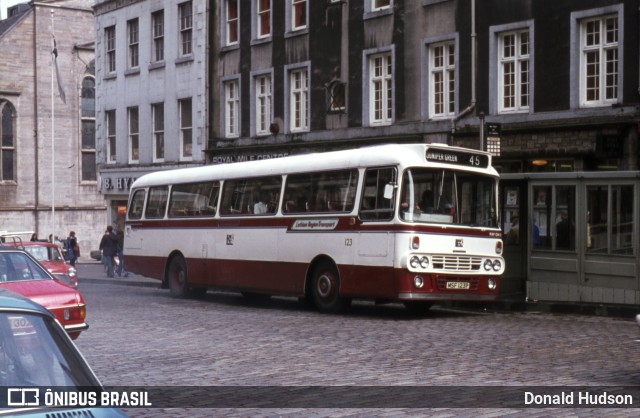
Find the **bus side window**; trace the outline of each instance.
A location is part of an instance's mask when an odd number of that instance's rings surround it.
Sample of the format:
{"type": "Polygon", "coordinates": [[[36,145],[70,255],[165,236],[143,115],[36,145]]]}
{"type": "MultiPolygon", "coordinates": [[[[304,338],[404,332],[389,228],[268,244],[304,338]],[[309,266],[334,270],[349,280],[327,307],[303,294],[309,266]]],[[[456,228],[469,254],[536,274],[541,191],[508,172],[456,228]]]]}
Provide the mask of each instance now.
{"type": "Polygon", "coordinates": [[[145,190],[136,190],[133,195],[133,196],[129,205],[129,209],[128,213],[129,219],[137,220],[142,218],[143,208],[145,197],[145,190]]]}
{"type": "Polygon", "coordinates": [[[149,194],[147,206],[145,213],[145,218],[152,219],[156,219],[164,217],[168,199],[168,186],[162,186],[160,187],[153,187],[149,189],[149,194]]]}
{"type": "Polygon", "coordinates": [[[282,203],[282,213],[287,214],[302,213],[307,210],[309,198],[307,196],[311,191],[311,175],[307,174],[298,174],[294,175],[288,175],[285,186],[284,197],[282,203]]]}
{"type": "Polygon", "coordinates": [[[358,178],[358,170],[343,170],[330,172],[297,174],[288,176],[285,191],[282,212],[286,214],[300,213],[349,212],[353,210],[358,178]]]}
{"type": "Polygon", "coordinates": [[[216,209],[219,186],[217,182],[211,182],[207,183],[180,184],[172,186],[169,208],[169,217],[189,217],[212,216],[216,215],[216,209]]]}
{"type": "Polygon", "coordinates": [[[225,181],[222,192],[221,205],[221,213],[223,216],[269,215],[275,214],[278,199],[280,194],[281,180],[281,176],[271,176],[269,177],[229,180],[225,181]]]}
{"type": "Polygon", "coordinates": [[[362,197],[359,214],[362,221],[385,220],[389,220],[393,218],[394,200],[393,196],[391,199],[385,197],[385,189],[387,185],[395,183],[396,176],[396,172],[395,168],[376,168],[374,169],[368,169],[365,174],[362,197]]]}

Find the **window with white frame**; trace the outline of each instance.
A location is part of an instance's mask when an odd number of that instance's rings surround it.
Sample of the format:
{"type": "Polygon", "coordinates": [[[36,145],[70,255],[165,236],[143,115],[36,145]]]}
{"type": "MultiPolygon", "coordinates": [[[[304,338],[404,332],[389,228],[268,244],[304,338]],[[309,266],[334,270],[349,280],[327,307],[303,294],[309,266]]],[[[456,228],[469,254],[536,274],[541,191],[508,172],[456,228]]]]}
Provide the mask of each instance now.
{"type": "Polygon", "coordinates": [[[376,11],[383,10],[387,9],[391,7],[391,0],[370,0],[371,2],[371,11],[376,11]]]}
{"type": "Polygon", "coordinates": [[[226,46],[234,45],[238,43],[239,31],[239,0],[225,0],[224,2],[225,8],[224,12],[225,24],[224,26],[225,30],[225,36],[223,37],[226,46]]]}
{"type": "Polygon", "coordinates": [[[180,130],[181,159],[186,160],[191,160],[193,155],[192,120],[192,99],[190,98],[179,100],[180,130]]]}
{"type": "Polygon", "coordinates": [[[153,135],[153,158],[154,162],[163,162],[165,157],[164,123],[164,102],[152,104],[152,113],[153,135]]]}
{"type": "Polygon", "coordinates": [[[606,15],[585,19],[580,22],[580,47],[581,51],[580,74],[580,102],[582,106],[601,106],[618,102],[619,55],[619,40],[618,15],[606,15]]]}
{"type": "Polygon", "coordinates": [[[255,129],[257,135],[270,135],[270,126],[272,118],[272,111],[271,107],[272,99],[272,88],[271,75],[263,75],[255,78],[255,98],[256,110],[255,108],[256,124],[255,129]]]}
{"type": "Polygon", "coordinates": [[[393,119],[393,66],[391,52],[369,56],[369,121],[371,125],[386,125],[392,123],[393,119]]]}
{"type": "Polygon", "coordinates": [[[363,4],[364,6],[364,13],[363,18],[366,19],[378,17],[382,15],[389,15],[393,13],[393,0],[364,0],[363,4]]]}
{"type": "Polygon", "coordinates": [[[445,42],[431,45],[429,49],[430,54],[430,90],[430,116],[435,118],[440,117],[452,117],[455,113],[456,98],[455,83],[455,42],[445,42]]]}
{"type": "Polygon", "coordinates": [[[299,132],[308,131],[309,127],[309,97],[308,76],[308,72],[306,68],[301,69],[295,69],[290,72],[289,89],[290,87],[290,132],[299,132]]]}
{"type": "Polygon", "coordinates": [[[238,80],[232,80],[224,83],[225,105],[225,121],[224,119],[225,135],[226,138],[235,138],[239,137],[240,107],[240,103],[239,84],[238,80]]]}
{"type": "Polygon", "coordinates": [[[139,162],[139,112],[138,107],[129,107],[127,110],[128,117],[129,137],[129,163],[135,163],[139,162]]]}
{"type": "Polygon", "coordinates": [[[498,79],[499,87],[498,104],[499,112],[506,112],[523,111],[529,109],[530,89],[530,37],[528,29],[499,34],[498,43],[499,74],[498,79]]]}
{"type": "Polygon", "coordinates": [[[116,110],[110,110],[106,112],[107,151],[107,163],[112,164],[116,162],[116,110]]]}
{"type": "Polygon", "coordinates": [[[271,35],[271,0],[253,0],[256,1],[256,36],[258,39],[267,37],[271,35]]]}
{"type": "Polygon", "coordinates": [[[153,12],[152,17],[152,38],[153,42],[152,51],[152,62],[159,62],[164,60],[164,10],[153,12]]]}
{"type": "Polygon", "coordinates": [[[291,0],[291,31],[301,30],[307,27],[307,0],[291,0]]]}
{"type": "Polygon", "coordinates": [[[139,23],[138,18],[127,21],[128,45],[128,68],[137,68],[139,65],[139,23]]]}
{"type": "Polygon", "coordinates": [[[180,41],[180,51],[179,49],[180,56],[192,55],[192,45],[193,9],[192,1],[186,2],[178,5],[179,17],[180,41]]]}
{"type": "Polygon", "coordinates": [[[112,73],[116,71],[116,42],[115,37],[116,35],[115,26],[111,26],[106,28],[104,32],[105,40],[105,47],[106,65],[107,73],[112,73]]]}

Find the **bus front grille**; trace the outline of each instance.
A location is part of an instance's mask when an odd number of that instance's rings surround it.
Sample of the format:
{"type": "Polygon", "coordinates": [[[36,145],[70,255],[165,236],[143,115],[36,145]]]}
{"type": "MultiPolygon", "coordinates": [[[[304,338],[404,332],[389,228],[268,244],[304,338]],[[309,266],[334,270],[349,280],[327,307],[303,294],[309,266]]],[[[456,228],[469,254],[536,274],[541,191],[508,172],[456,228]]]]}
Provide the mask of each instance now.
{"type": "Polygon", "coordinates": [[[480,270],[482,259],[481,257],[459,256],[437,255],[432,256],[432,266],[434,270],[453,271],[475,271],[480,270]]]}

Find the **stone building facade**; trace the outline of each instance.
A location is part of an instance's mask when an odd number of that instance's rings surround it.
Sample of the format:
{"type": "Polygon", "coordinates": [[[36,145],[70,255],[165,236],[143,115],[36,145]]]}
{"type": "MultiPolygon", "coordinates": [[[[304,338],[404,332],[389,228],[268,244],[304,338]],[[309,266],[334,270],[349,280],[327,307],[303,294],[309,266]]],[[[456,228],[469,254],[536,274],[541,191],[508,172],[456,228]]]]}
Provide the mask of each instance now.
{"type": "Polygon", "coordinates": [[[134,0],[130,1],[106,0],[95,3],[96,77],[96,133],[98,140],[97,160],[99,189],[108,208],[108,222],[119,227],[123,224],[129,189],[135,179],[149,172],[186,166],[202,165],[208,136],[207,117],[208,95],[206,77],[209,58],[207,54],[207,2],[201,0],[173,1],[134,0]]]}
{"type": "Polygon", "coordinates": [[[66,237],[70,230],[75,230],[85,257],[95,247],[105,227],[106,209],[97,187],[95,161],[94,106],[95,98],[94,90],[93,11],[89,0],[72,0],[68,1],[48,1],[21,4],[9,9],[9,16],[0,22],[0,73],[0,114],[2,118],[2,162],[0,182],[0,230],[36,231],[41,239],[51,234],[66,237]],[[52,33],[55,37],[60,78],[65,99],[62,100],[54,70],[52,33]]]}

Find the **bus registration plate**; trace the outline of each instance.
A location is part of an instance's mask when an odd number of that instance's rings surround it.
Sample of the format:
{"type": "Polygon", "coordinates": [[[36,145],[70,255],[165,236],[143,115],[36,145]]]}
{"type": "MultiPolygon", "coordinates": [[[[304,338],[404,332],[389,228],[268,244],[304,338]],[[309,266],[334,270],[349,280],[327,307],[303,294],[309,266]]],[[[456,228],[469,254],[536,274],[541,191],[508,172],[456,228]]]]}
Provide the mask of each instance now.
{"type": "Polygon", "coordinates": [[[446,288],[449,289],[468,290],[470,287],[470,282],[460,281],[451,281],[446,283],[446,288]]]}

